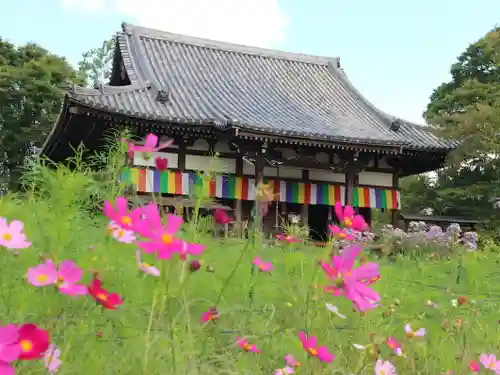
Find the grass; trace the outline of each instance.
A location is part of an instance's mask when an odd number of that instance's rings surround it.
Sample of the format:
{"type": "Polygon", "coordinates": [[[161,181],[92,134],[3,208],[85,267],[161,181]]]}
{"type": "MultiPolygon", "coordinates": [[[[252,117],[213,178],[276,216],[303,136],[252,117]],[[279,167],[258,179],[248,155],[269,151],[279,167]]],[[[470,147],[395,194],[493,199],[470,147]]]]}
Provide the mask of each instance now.
{"type": "MultiPolygon", "coordinates": [[[[493,251],[463,254],[439,261],[418,261],[399,256],[395,261],[375,260],[380,264],[382,277],[373,287],[382,294],[382,306],[363,315],[353,312],[351,303],[342,298],[325,295],[318,286],[326,284],[326,280],[317,264],[318,260],[327,258],[328,249],[298,246],[293,250],[286,246],[253,247],[249,242],[233,239],[219,240],[188,230],[183,234],[189,239],[204,243],[208,247],[202,257],[204,266],[198,272],[191,272],[178,260],[160,262],[144,254],[144,260],[161,268],[162,276],[157,278],[140,273],[135,262],[135,246],[119,243],[107,234],[105,218],[88,213],[82,176],[58,172],[47,194],[30,194],[22,200],[10,195],[0,200],[0,213],[9,220],[18,219],[25,222],[26,233],[33,245],[16,256],[7,250],[1,251],[0,294],[0,315],[3,324],[33,322],[50,331],[52,342],[62,349],[62,364],[58,374],[142,375],[171,374],[270,374],[284,366],[283,356],[293,354],[302,364],[296,371],[300,374],[372,374],[375,360],[367,353],[353,348],[352,343],[366,345],[373,341],[380,344],[381,357],[394,363],[400,373],[434,374],[452,369],[457,374],[466,374],[469,360],[477,360],[480,352],[495,353],[499,348],[498,308],[500,299],[499,255],[493,251]],[[26,270],[40,263],[40,255],[54,260],[73,259],[86,271],[85,281],[89,283],[92,272],[98,271],[105,287],[122,295],[126,302],[116,311],[101,311],[90,297],[73,298],[59,294],[52,288],[35,288],[25,280],[26,270]],[[337,357],[334,363],[324,366],[305,355],[297,336],[303,330],[318,337],[319,343],[328,347],[337,357]],[[251,272],[251,260],[256,255],[273,262],[276,268],[271,274],[251,272]],[[406,358],[395,358],[383,342],[389,336],[394,336],[402,342],[406,358]],[[235,343],[236,336],[243,336],[263,350],[261,354],[243,352],[235,343]],[[215,305],[221,314],[216,324],[201,325],[200,314],[215,305]],[[427,335],[423,338],[405,339],[403,325],[408,322],[415,328],[426,327],[427,335]],[[325,303],[335,304],[348,319],[340,318],[325,308],[325,303]],[[460,296],[468,297],[468,303],[456,309],[449,301],[460,296]],[[439,304],[439,308],[426,305],[427,299],[439,304]]],[[[42,363],[25,361],[17,364],[18,374],[26,375],[43,373],[42,363]]]]}

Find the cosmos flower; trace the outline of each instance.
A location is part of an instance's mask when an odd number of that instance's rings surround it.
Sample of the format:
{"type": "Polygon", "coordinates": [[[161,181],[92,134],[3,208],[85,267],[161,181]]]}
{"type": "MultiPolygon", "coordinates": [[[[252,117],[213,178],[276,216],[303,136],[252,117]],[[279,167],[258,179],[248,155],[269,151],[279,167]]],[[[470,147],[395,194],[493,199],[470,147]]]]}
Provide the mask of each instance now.
{"type": "Polygon", "coordinates": [[[8,249],[23,249],[31,246],[31,242],[26,241],[26,237],[24,233],[24,223],[18,220],[14,220],[10,223],[4,218],[0,216],[0,246],[4,247],[8,249]]]}
{"type": "Polygon", "coordinates": [[[301,342],[303,348],[310,356],[318,358],[320,361],[330,363],[335,359],[335,356],[329,352],[327,348],[323,346],[317,347],[317,338],[311,335],[309,338],[306,335],[302,330],[299,334],[299,338],[301,342]]]}
{"type": "Polygon", "coordinates": [[[474,360],[470,360],[468,364],[468,367],[471,372],[480,372],[481,368],[480,363],[474,360]]]}
{"type": "Polygon", "coordinates": [[[374,308],[381,299],[379,294],[367,286],[367,281],[380,277],[378,265],[372,262],[366,263],[354,269],[355,259],[361,251],[360,245],[350,245],[344,249],[340,256],[332,256],[332,263],[320,262],[325,273],[330,280],[334,281],[334,284],[326,287],[325,290],[336,296],[344,295],[348,299],[352,301],[357,310],[363,312],[374,308]]]}
{"type": "Polygon", "coordinates": [[[391,336],[392,337],[387,338],[386,343],[387,346],[398,356],[402,356],[403,354],[401,345],[395,338],[391,336]]]}
{"type": "Polygon", "coordinates": [[[347,317],[339,312],[339,311],[338,307],[328,303],[325,304],[325,305],[328,310],[333,313],[339,317],[343,319],[346,319],[347,317]]]}
{"type": "Polygon", "coordinates": [[[125,230],[132,230],[137,222],[140,221],[141,215],[144,208],[138,207],[130,211],[129,212],[128,205],[128,200],[124,197],[117,197],[115,200],[115,208],[110,201],[106,200],[104,203],[103,213],[109,220],[115,223],[121,228],[125,230]]]}
{"type": "Polygon", "coordinates": [[[271,262],[265,262],[259,257],[255,257],[254,256],[253,263],[260,271],[265,272],[270,272],[270,271],[274,270],[274,268],[271,262]]]}
{"type": "Polygon", "coordinates": [[[498,373],[500,372],[500,362],[494,354],[481,354],[479,360],[479,361],[484,367],[484,368],[495,372],[498,373]]]}
{"type": "Polygon", "coordinates": [[[239,337],[236,338],[236,343],[239,347],[248,352],[262,353],[260,352],[262,352],[260,349],[259,350],[255,344],[249,344],[248,340],[239,337]]]}
{"type": "Polygon", "coordinates": [[[108,230],[115,239],[120,242],[129,244],[134,242],[136,239],[135,235],[133,231],[124,229],[117,224],[116,222],[112,221],[110,221],[108,225],[108,230]]]}
{"type": "Polygon", "coordinates": [[[355,236],[347,230],[335,225],[329,225],[328,227],[333,236],[339,239],[344,240],[351,241],[355,239],[355,236]]]}
{"type": "Polygon", "coordinates": [[[59,268],[50,260],[48,260],[43,263],[35,267],[28,269],[27,278],[29,283],[35,286],[40,287],[51,285],[55,285],[61,293],[71,296],[80,296],[88,294],[88,290],[86,286],[78,283],[83,277],[83,270],[78,267],[72,260],[65,260],[60,263],[59,268]]]}
{"type": "Polygon", "coordinates": [[[91,296],[95,300],[97,304],[101,305],[103,309],[116,310],[122,303],[123,305],[123,300],[119,294],[115,293],[111,293],[102,287],[102,282],[95,275],[89,287],[88,286],[88,291],[91,296]]]}
{"type": "Polygon", "coordinates": [[[413,330],[410,325],[411,324],[405,324],[404,329],[404,330],[406,334],[409,338],[418,337],[422,337],[424,336],[426,332],[425,328],[421,328],[416,331],[413,331],[413,330]]]}
{"type": "Polygon", "coordinates": [[[137,152],[152,153],[168,147],[173,143],[173,140],[169,140],[165,142],[158,144],[158,137],[154,134],[151,133],[146,136],[144,141],[144,145],[137,145],[132,142],[127,141],[126,139],[122,138],[122,142],[126,143],[127,147],[127,150],[129,157],[133,157],[134,153],[137,152]]]}
{"type": "Polygon", "coordinates": [[[355,214],[353,207],[348,205],[343,208],[341,202],[336,202],[335,207],[335,211],[337,218],[345,227],[350,228],[356,231],[362,232],[366,230],[368,226],[366,222],[363,217],[363,216],[355,214]]]}
{"type": "Polygon", "coordinates": [[[214,321],[218,319],[219,315],[219,314],[216,308],[211,308],[207,311],[202,313],[200,319],[201,323],[205,323],[210,321],[214,321]]]}
{"type": "Polygon", "coordinates": [[[161,157],[159,156],[155,158],[155,165],[157,170],[160,171],[164,171],[168,169],[168,159],[165,157],[161,157]]]}
{"type": "Polygon", "coordinates": [[[378,359],[376,362],[375,367],[375,374],[378,375],[396,375],[396,369],[394,365],[393,365],[388,361],[383,361],[382,359],[378,359]]]}
{"type": "MultiPolygon", "coordinates": [[[[187,241],[182,241],[181,245],[178,252],[181,259],[182,260],[187,260],[187,256],[190,255],[195,255],[195,256],[199,255],[205,250],[205,246],[201,244],[189,243],[185,242],[187,241]]],[[[157,254],[159,259],[163,259],[161,251],[157,254]]],[[[164,259],[169,259],[168,257],[164,259]]]]}
{"type": "Polygon", "coordinates": [[[48,372],[52,374],[56,372],[62,363],[61,358],[60,360],[61,351],[53,344],[51,344],[46,352],[45,351],[44,358],[44,365],[46,369],[47,367],[48,372]]]}
{"type": "Polygon", "coordinates": [[[160,270],[154,266],[151,265],[146,263],[142,262],[141,257],[141,252],[140,250],[136,250],[136,263],[139,269],[143,272],[152,276],[159,277],[160,275],[160,270]]]}
{"type": "Polygon", "coordinates": [[[50,339],[48,332],[38,327],[34,324],[28,323],[20,326],[18,330],[18,341],[20,348],[19,360],[35,360],[43,358],[49,346],[50,339]]]}
{"type": "Polygon", "coordinates": [[[279,240],[285,242],[292,243],[296,243],[301,242],[301,240],[296,238],[295,236],[282,234],[277,234],[276,237],[279,240]]]}

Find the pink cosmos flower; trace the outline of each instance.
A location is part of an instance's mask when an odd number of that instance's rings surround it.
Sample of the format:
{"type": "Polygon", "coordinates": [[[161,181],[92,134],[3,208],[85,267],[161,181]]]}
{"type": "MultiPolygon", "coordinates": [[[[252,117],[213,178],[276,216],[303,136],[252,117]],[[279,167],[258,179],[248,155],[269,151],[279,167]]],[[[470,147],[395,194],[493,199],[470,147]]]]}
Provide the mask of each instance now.
{"type": "Polygon", "coordinates": [[[18,342],[19,340],[19,334],[18,332],[19,328],[13,324],[4,326],[0,326],[0,374],[3,375],[5,374],[8,375],[14,374],[14,368],[9,364],[19,359],[21,352],[21,347],[18,342]]]}
{"type": "Polygon", "coordinates": [[[32,268],[28,269],[27,277],[29,282],[34,286],[41,287],[51,285],[56,285],[61,293],[71,296],[80,296],[88,294],[88,289],[86,285],[76,284],[83,278],[83,272],[73,261],[69,260],[62,261],[58,270],[56,266],[51,260],[47,260],[46,262],[32,268]]]}
{"type": "Polygon", "coordinates": [[[391,336],[386,341],[386,345],[398,356],[402,356],[403,354],[401,345],[395,338],[391,336]]]}
{"type": "Polygon", "coordinates": [[[259,353],[263,352],[259,349],[257,347],[255,344],[249,344],[248,340],[246,340],[240,337],[237,337],[236,340],[237,345],[247,352],[252,352],[259,353]]]}
{"type": "Polygon", "coordinates": [[[375,367],[375,374],[378,375],[396,375],[396,369],[394,365],[393,365],[388,361],[383,361],[383,360],[379,358],[376,362],[375,367]]]}
{"type": "Polygon", "coordinates": [[[354,235],[346,230],[339,227],[340,226],[333,225],[329,225],[328,227],[333,236],[342,240],[352,241],[355,237],[354,235]]]}
{"type": "Polygon", "coordinates": [[[275,370],[274,375],[285,375],[292,374],[295,372],[294,368],[293,368],[289,366],[286,366],[283,368],[275,370]]]}
{"type": "Polygon", "coordinates": [[[318,358],[320,361],[330,363],[335,359],[335,356],[329,352],[327,348],[323,346],[319,347],[317,345],[317,338],[311,335],[308,339],[305,332],[301,331],[298,335],[304,350],[311,356],[318,358]]]}
{"type": "Polygon", "coordinates": [[[216,308],[211,308],[207,311],[202,313],[200,320],[201,323],[206,323],[210,321],[214,321],[218,319],[219,315],[219,314],[216,308]]]}
{"type": "Polygon", "coordinates": [[[25,234],[23,233],[24,227],[24,223],[18,220],[14,220],[9,224],[6,218],[0,217],[0,246],[10,249],[23,249],[31,246],[31,242],[27,242],[25,234]]]}
{"type": "Polygon", "coordinates": [[[483,365],[485,369],[491,370],[495,372],[500,373],[500,362],[494,354],[481,354],[479,359],[481,364],[483,365]]]}
{"type": "Polygon", "coordinates": [[[274,268],[271,262],[265,262],[259,257],[255,257],[254,256],[253,263],[260,271],[265,272],[270,272],[270,271],[274,270],[274,268]]]}
{"type": "Polygon", "coordinates": [[[120,227],[116,222],[112,221],[108,224],[108,230],[116,240],[120,242],[129,244],[135,242],[136,238],[133,231],[127,230],[120,227]]]}
{"type": "Polygon", "coordinates": [[[145,219],[138,221],[134,227],[135,232],[146,238],[146,241],[139,241],[135,244],[146,253],[157,253],[158,259],[170,259],[175,252],[180,252],[183,247],[183,240],[173,237],[183,224],[183,218],[179,216],[168,214],[166,218],[167,222],[163,226],[157,205],[148,205],[143,208],[143,212],[145,219]]]}
{"type": "Polygon", "coordinates": [[[294,355],[289,354],[284,357],[284,358],[287,365],[288,366],[294,367],[298,367],[302,364],[296,360],[293,356],[294,355]]]}
{"type": "Polygon", "coordinates": [[[141,254],[140,250],[136,250],[136,262],[139,269],[143,272],[152,276],[159,277],[160,275],[160,270],[157,268],[149,264],[142,262],[141,258],[141,254]]]}
{"type": "Polygon", "coordinates": [[[413,330],[410,325],[411,324],[405,324],[404,329],[404,330],[406,334],[409,338],[418,337],[422,337],[424,336],[426,332],[425,328],[421,328],[416,331],[413,331],[413,330]]]}
{"type": "Polygon", "coordinates": [[[103,210],[104,214],[108,219],[116,224],[123,229],[128,230],[133,230],[135,225],[140,219],[143,210],[146,206],[144,208],[138,207],[129,212],[128,205],[128,200],[124,197],[117,197],[115,201],[116,210],[113,206],[108,200],[105,201],[103,210]]]}
{"type": "Polygon", "coordinates": [[[277,234],[276,237],[279,240],[285,242],[292,243],[296,243],[301,242],[301,240],[296,238],[295,236],[282,234],[277,234]]]}
{"type": "Polygon", "coordinates": [[[369,280],[372,280],[380,276],[377,264],[372,262],[364,264],[357,268],[353,268],[355,263],[356,258],[361,251],[360,245],[351,245],[343,250],[340,256],[333,256],[331,264],[322,261],[321,265],[328,278],[334,281],[334,285],[330,285],[325,288],[326,291],[331,293],[336,296],[344,295],[347,298],[352,301],[356,309],[362,312],[375,308],[381,299],[379,294],[367,286],[369,280]]]}
{"type": "MultiPolygon", "coordinates": [[[[179,251],[180,257],[183,261],[187,260],[187,256],[190,255],[199,255],[205,250],[205,246],[201,244],[188,243],[184,241],[183,240],[179,251]]],[[[159,253],[158,256],[159,259],[163,259],[161,253],[159,253]]]]}
{"type": "Polygon", "coordinates": [[[440,372],[441,375],[453,375],[454,373],[454,371],[452,370],[446,370],[448,371],[440,372]]]}
{"type": "Polygon", "coordinates": [[[361,232],[367,230],[368,226],[363,217],[363,216],[355,214],[353,207],[348,205],[343,208],[340,202],[336,202],[335,207],[335,212],[338,219],[344,226],[348,228],[352,228],[353,230],[361,232]]]}
{"type": "Polygon", "coordinates": [[[44,365],[46,369],[47,367],[48,372],[52,374],[56,372],[62,363],[60,359],[61,351],[53,344],[51,344],[45,354],[44,359],[44,365]]]}
{"type": "Polygon", "coordinates": [[[122,142],[126,143],[128,148],[127,150],[129,157],[133,157],[134,152],[144,152],[149,153],[156,152],[162,149],[169,147],[173,142],[173,140],[169,140],[158,145],[158,137],[154,134],[151,133],[146,136],[144,141],[144,145],[137,145],[122,138],[122,142]]]}
{"type": "Polygon", "coordinates": [[[481,368],[480,363],[474,360],[470,360],[468,366],[469,370],[472,372],[480,372],[481,368]]]}

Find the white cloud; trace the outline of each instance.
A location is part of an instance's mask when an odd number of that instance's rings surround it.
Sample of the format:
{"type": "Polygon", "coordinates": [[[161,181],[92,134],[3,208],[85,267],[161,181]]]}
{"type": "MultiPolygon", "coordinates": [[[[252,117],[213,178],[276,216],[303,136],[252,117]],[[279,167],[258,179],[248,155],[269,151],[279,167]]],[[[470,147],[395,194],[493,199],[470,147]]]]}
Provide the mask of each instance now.
{"type": "Polygon", "coordinates": [[[142,26],[149,27],[176,33],[235,43],[264,47],[274,47],[284,39],[286,30],[289,20],[279,4],[279,0],[142,0],[60,0],[65,7],[77,10],[104,10],[108,12],[114,12],[142,26]]]}

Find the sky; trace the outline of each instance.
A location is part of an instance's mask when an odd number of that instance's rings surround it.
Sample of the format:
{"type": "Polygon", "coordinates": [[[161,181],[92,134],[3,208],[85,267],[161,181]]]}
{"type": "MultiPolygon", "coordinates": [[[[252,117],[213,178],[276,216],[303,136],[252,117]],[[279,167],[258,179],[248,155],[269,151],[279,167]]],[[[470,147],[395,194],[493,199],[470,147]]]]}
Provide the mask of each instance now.
{"type": "Polygon", "coordinates": [[[424,124],[422,116],[432,91],[441,83],[448,80],[450,66],[467,46],[487,33],[499,20],[500,0],[417,0],[350,0],[125,0],[1,0],[0,37],[17,44],[35,42],[52,52],[65,57],[74,65],[80,60],[82,53],[96,47],[120,30],[123,21],[167,31],[212,39],[315,55],[339,57],[343,68],[351,81],[365,97],[380,109],[397,117],[424,124]]]}

